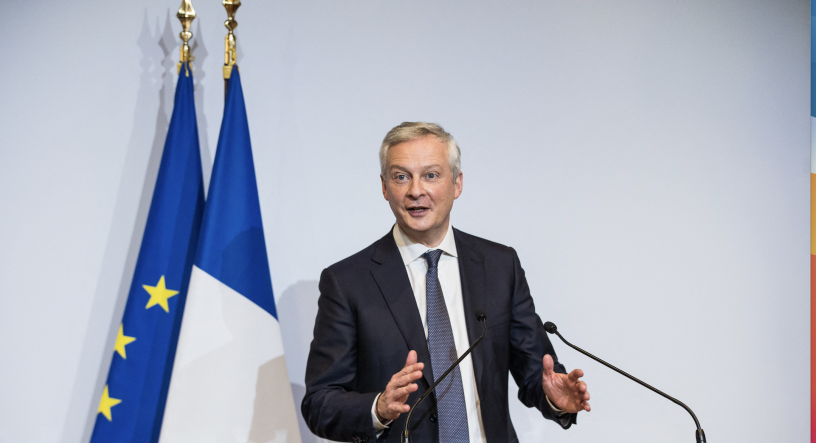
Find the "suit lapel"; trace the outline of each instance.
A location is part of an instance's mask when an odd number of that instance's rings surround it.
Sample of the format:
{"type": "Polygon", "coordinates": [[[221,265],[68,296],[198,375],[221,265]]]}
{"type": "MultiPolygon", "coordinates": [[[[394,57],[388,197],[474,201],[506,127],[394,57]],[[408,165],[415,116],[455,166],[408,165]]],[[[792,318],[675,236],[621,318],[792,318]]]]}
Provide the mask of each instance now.
{"type": "Polygon", "coordinates": [[[389,308],[396,323],[410,350],[416,350],[418,362],[423,362],[427,370],[423,370],[423,376],[428,386],[432,385],[430,356],[422,322],[407,272],[391,232],[379,241],[372,257],[373,261],[381,265],[374,268],[371,272],[389,308]]]}
{"type": "MultiPolygon", "coordinates": [[[[453,229],[457,249],[464,308],[469,340],[471,344],[482,334],[482,325],[477,321],[475,311],[479,309],[486,310],[486,304],[484,256],[476,250],[460,231],[453,229]]],[[[481,396],[486,394],[482,388],[482,381],[484,357],[484,348],[481,344],[475,348],[471,355],[476,381],[481,396]]]]}

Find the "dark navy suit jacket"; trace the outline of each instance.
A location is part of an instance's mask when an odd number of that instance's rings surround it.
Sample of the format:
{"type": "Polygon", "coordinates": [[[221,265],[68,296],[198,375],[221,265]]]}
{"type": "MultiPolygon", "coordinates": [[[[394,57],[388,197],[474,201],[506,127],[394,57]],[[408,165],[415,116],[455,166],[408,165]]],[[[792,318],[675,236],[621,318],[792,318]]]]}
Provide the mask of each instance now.
{"type": "MultiPolygon", "coordinates": [[[[337,441],[373,441],[377,438],[372,424],[371,407],[378,393],[384,390],[391,377],[402,369],[409,351],[414,349],[425,366],[418,390],[409,397],[407,404],[411,405],[431,385],[430,356],[422,322],[406,270],[391,231],[366,249],[325,269],[321,276],[319,306],[306,371],[306,391],[302,404],[303,416],[311,431],[321,437],[337,441]]],[[[553,419],[565,429],[575,422],[576,413],[558,417],[549,406],[542,389],[543,355],[550,354],[556,363],[555,371],[566,373],[556,356],[538,315],[516,252],[512,248],[482,239],[454,229],[468,336],[471,343],[480,336],[482,329],[474,312],[481,307],[487,314],[487,331],[484,341],[471,353],[486,438],[489,443],[516,442],[517,438],[510,418],[508,404],[508,373],[512,375],[519,388],[518,398],[525,406],[538,408],[545,418],[553,419]]],[[[416,443],[439,441],[434,399],[429,395],[414,413],[410,423],[412,439],[416,443]]],[[[401,414],[380,437],[381,441],[398,442],[407,414],[401,414]]]]}

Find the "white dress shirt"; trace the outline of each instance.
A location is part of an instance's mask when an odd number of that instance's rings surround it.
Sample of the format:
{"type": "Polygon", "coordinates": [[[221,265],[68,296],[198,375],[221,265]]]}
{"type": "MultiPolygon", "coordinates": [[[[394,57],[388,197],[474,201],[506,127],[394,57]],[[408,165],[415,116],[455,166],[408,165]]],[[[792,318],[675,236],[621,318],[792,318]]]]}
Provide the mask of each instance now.
{"type": "MultiPolygon", "coordinates": [[[[450,224],[444,240],[434,249],[412,241],[400,231],[398,225],[394,224],[393,235],[406,268],[424,328],[426,339],[428,335],[426,293],[427,261],[421,256],[429,250],[438,249],[443,251],[438,263],[438,276],[446,306],[450,319],[457,355],[461,355],[470,345],[467,330],[458,261],[458,256],[452,228],[450,224]]],[[[470,443],[486,443],[481,416],[480,405],[471,357],[469,354],[459,365],[466,406],[470,443]]],[[[377,419],[375,410],[379,395],[372,406],[372,416],[375,429],[380,432],[388,426],[377,419]]],[[[430,366],[426,366],[423,372],[431,376],[432,370],[430,366]]]]}

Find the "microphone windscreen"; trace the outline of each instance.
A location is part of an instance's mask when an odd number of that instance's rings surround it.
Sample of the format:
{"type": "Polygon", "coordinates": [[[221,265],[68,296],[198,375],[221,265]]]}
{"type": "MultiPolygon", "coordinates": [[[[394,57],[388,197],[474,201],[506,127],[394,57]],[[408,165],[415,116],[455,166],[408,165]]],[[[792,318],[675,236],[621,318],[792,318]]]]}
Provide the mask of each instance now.
{"type": "Polygon", "coordinates": [[[557,330],[557,326],[553,323],[549,321],[548,321],[544,323],[544,327],[545,331],[551,334],[554,334],[557,330]]]}
{"type": "Polygon", "coordinates": [[[484,310],[482,309],[476,309],[475,311],[476,317],[478,321],[483,322],[486,320],[486,314],[484,310]]]}

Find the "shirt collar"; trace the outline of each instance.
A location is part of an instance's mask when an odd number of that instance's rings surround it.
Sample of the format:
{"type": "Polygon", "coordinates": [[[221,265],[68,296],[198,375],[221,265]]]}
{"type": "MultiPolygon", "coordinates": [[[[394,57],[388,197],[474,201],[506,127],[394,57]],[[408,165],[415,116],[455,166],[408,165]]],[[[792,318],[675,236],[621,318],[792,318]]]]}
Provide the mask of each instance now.
{"type": "MultiPolygon", "coordinates": [[[[401,232],[398,225],[394,224],[393,235],[404,263],[406,266],[420,257],[427,251],[432,249],[422,244],[414,242],[401,232]]],[[[433,249],[438,249],[443,251],[443,253],[454,257],[458,257],[454,236],[451,223],[449,223],[447,232],[443,240],[440,245],[433,249]]]]}

